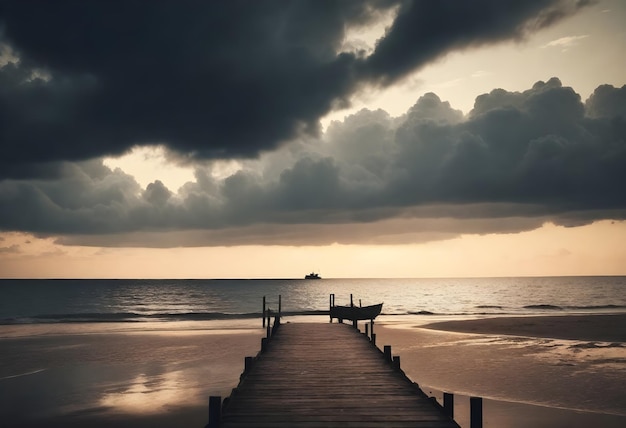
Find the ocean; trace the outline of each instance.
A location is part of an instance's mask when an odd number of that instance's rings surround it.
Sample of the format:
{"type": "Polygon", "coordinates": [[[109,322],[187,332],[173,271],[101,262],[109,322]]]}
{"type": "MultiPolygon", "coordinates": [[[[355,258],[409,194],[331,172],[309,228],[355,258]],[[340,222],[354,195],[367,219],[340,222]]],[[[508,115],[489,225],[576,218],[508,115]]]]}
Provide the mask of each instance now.
{"type": "Polygon", "coordinates": [[[334,293],[336,304],[349,304],[351,293],[355,304],[368,305],[383,302],[383,313],[376,319],[379,346],[390,343],[401,358],[404,371],[428,394],[440,398],[442,390],[457,394],[455,414],[461,426],[467,427],[467,396],[484,397],[485,428],[539,428],[600,426],[614,428],[626,426],[626,343],[485,334],[470,334],[414,327],[442,321],[521,316],[543,321],[546,315],[587,315],[626,314],[626,277],[546,277],[413,279],[226,279],[198,280],[108,279],[0,280],[0,427],[149,427],[203,426],[207,423],[206,405],[209,395],[227,396],[240,379],[244,357],[256,355],[265,332],[261,325],[263,296],[270,310],[277,311],[279,295],[285,322],[328,322],[329,294],[334,293]]]}
{"type": "Polygon", "coordinates": [[[626,312],[626,276],[600,276],[594,277],[449,278],[445,279],[331,279],[315,280],[293,279],[216,279],[210,280],[158,279],[80,279],[26,280],[0,279],[0,324],[91,322],[146,322],[232,320],[242,320],[261,317],[263,296],[269,308],[278,310],[278,296],[281,295],[282,311],[287,315],[322,314],[328,310],[330,294],[334,292],[337,304],[349,304],[351,293],[354,297],[354,303],[366,305],[383,302],[383,316],[431,315],[434,319],[443,316],[506,315],[535,315],[550,314],[626,312]]]}

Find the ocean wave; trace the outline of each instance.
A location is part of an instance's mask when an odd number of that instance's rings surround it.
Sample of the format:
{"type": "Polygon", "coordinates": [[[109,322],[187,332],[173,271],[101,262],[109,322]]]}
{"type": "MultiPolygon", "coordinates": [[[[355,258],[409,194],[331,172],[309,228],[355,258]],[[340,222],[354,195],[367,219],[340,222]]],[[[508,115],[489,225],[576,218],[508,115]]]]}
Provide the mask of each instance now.
{"type": "MultiPolygon", "coordinates": [[[[203,321],[237,319],[247,319],[262,318],[262,313],[239,313],[205,312],[165,313],[151,313],[145,314],[129,312],[119,312],[115,313],[80,313],[58,314],[46,314],[23,317],[7,318],[0,320],[0,325],[33,324],[58,323],[102,323],[125,322],[168,321],[203,321]]],[[[305,310],[303,311],[288,311],[282,312],[282,316],[315,315],[328,315],[328,311],[305,310]]]]}
{"type": "Polygon", "coordinates": [[[620,305],[609,304],[605,305],[599,305],[577,306],[569,306],[565,307],[568,309],[577,310],[609,310],[622,309],[626,309],[626,305],[620,305]]]}
{"type": "Polygon", "coordinates": [[[550,310],[564,310],[564,308],[560,306],[548,304],[538,304],[534,305],[527,305],[522,308],[527,309],[531,309],[550,310]]]}

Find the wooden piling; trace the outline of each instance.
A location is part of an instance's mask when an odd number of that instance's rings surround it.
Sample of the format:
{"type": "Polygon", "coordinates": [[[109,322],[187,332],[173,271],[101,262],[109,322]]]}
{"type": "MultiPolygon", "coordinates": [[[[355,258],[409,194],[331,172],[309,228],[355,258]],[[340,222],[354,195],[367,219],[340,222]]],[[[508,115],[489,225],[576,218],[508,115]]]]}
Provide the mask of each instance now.
{"type": "Polygon", "coordinates": [[[391,346],[389,345],[384,345],[384,351],[383,351],[386,362],[387,360],[390,364],[392,361],[392,355],[391,346]]]}
{"type": "Polygon", "coordinates": [[[483,428],[483,419],[482,398],[480,397],[470,397],[470,428],[483,428]]]}
{"type": "Polygon", "coordinates": [[[443,405],[444,411],[449,417],[453,419],[454,417],[454,395],[450,393],[444,392],[443,395],[443,405]]]}
{"type": "Polygon", "coordinates": [[[278,300],[278,317],[280,318],[282,315],[282,297],[279,293],[278,300]]]}
{"type": "Polygon", "coordinates": [[[247,374],[251,368],[253,363],[253,357],[250,356],[246,356],[244,360],[244,373],[246,373],[247,374]]]}
{"type": "Polygon", "coordinates": [[[400,360],[400,356],[393,356],[392,363],[392,367],[396,370],[401,370],[400,360]]]}
{"type": "Polygon", "coordinates": [[[221,415],[222,401],[221,396],[210,396],[209,401],[209,421],[205,428],[218,428],[220,423],[221,415]]]}
{"type": "Polygon", "coordinates": [[[267,326],[266,325],[266,321],[265,319],[266,313],[266,296],[263,296],[263,308],[262,313],[263,323],[263,327],[267,326]]]}

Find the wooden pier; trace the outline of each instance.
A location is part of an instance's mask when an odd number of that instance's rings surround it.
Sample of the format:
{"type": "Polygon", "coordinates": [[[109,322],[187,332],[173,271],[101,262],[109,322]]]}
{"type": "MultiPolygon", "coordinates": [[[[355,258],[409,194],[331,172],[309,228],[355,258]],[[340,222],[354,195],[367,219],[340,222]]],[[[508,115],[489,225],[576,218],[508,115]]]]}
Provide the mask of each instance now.
{"type": "Polygon", "coordinates": [[[223,405],[218,397],[212,397],[213,407],[209,416],[209,427],[237,428],[326,427],[390,427],[455,428],[459,427],[434,400],[428,397],[404,375],[399,366],[399,358],[392,358],[389,352],[382,352],[357,330],[344,324],[316,323],[282,324],[269,341],[264,339],[262,352],[254,358],[246,358],[245,369],[240,383],[223,405]]]}

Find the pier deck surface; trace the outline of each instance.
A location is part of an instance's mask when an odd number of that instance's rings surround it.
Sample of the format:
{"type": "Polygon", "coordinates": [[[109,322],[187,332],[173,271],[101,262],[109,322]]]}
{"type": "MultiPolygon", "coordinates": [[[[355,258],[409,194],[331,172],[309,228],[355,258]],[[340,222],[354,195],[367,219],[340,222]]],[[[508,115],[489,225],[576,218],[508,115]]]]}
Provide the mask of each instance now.
{"type": "Polygon", "coordinates": [[[336,427],[387,427],[458,428],[457,424],[443,413],[431,400],[399,371],[391,367],[380,352],[353,327],[342,324],[318,323],[282,324],[264,352],[260,353],[238,387],[224,407],[220,426],[227,428],[336,427]]]}

